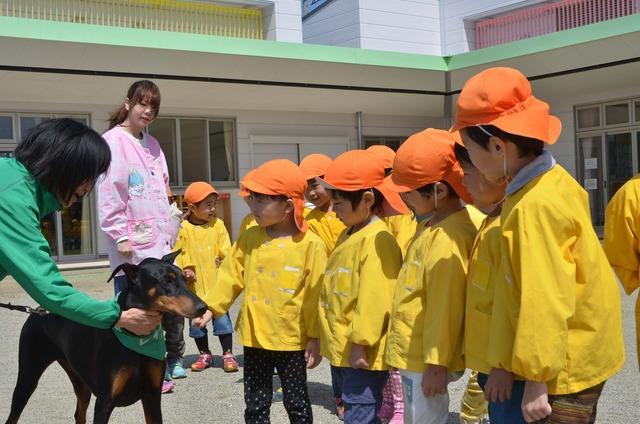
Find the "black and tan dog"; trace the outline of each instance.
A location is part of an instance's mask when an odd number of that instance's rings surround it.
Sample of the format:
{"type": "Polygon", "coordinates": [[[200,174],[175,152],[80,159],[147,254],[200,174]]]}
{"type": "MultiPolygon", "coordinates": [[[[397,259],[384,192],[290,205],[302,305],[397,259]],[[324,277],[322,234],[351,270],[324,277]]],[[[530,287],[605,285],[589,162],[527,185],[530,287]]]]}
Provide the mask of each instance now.
{"type": "MultiPolygon", "coordinates": [[[[141,399],[146,423],[161,423],[161,387],[165,370],[165,362],[142,355],[126,348],[119,342],[111,329],[106,330],[91,328],[52,314],[43,316],[31,315],[26,321],[21,332],[19,348],[19,373],[13,395],[10,415],[6,423],[17,423],[19,418],[45,369],[56,360],[67,373],[73,385],[77,400],[75,423],[85,423],[91,393],[95,396],[94,424],[107,423],[114,408],[131,405],[141,399]]],[[[158,259],[147,258],[138,265],[123,264],[114,271],[109,280],[120,270],[124,271],[129,281],[127,289],[121,293],[118,301],[122,310],[137,308],[175,314],[190,318],[202,315],[206,310],[206,304],[187,289],[179,268],[172,264],[179,251],[158,259]]]]}

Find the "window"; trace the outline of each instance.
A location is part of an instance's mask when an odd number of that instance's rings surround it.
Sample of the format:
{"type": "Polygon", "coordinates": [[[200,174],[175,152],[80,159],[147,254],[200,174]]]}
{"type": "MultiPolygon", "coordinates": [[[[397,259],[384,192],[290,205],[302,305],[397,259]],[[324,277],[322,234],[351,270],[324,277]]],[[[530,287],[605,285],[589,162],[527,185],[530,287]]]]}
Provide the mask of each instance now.
{"type": "Polygon", "coordinates": [[[6,115],[2,114],[0,117],[0,143],[15,143],[13,116],[11,115],[6,115]]]}
{"type": "Polygon", "coordinates": [[[588,107],[582,108],[577,109],[577,126],[579,130],[591,129],[600,127],[600,106],[592,106],[588,107]]]}
{"type": "Polygon", "coordinates": [[[640,100],[637,100],[634,102],[635,106],[635,122],[640,123],[640,100]]]}
{"type": "Polygon", "coordinates": [[[180,118],[162,117],[157,119],[149,126],[148,130],[160,143],[166,158],[170,176],[171,185],[175,186],[184,187],[195,181],[211,181],[217,185],[226,186],[234,185],[236,179],[235,144],[235,121],[228,119],[180,118]]]}
{"type": "Polygon", "coordinates": [[[610,126],[613,125],[626,124],[630,122],[629,113],[629,102],[624,102],[626,103],[621,103],[605,105],[605,117],[606,125],[610,126]]]}
{"type": "Polygon", "coordinates": [[[396,152],[400,146],[406,139],[406,137],[383,137],[367,136],[364,137],[365,149],[373,145],[384,145],[391,148],[396,152]]]}
{"type": "Polygon", "coordinates": [[[37,116],[25,116],[21,115],[19,118],[20,126],[20,130],[21,138],[28,134],[31,129],[38,124],[43,122],[49,119],[51,119],[51,115],[37,116]]]}

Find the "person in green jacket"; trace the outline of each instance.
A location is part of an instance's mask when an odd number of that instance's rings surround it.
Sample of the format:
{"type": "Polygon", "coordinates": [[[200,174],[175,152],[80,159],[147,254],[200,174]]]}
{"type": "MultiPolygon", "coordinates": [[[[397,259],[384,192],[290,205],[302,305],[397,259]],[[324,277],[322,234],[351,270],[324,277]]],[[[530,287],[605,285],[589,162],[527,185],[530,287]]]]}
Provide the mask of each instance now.
{"type": "Polygon", "coordinates": [[[109,167],[111,160],[110,148],[98,133],[77,121],[65,118],[48,120],[34,127],[17,146],[14,158],[0,158],[0,281],[8,275],[12,276],[29,295],[46,310],[81,324],[105,330],[115,326],[139,335],[149,335],[160,323],[160,313],[136,309],[121,311],[115,298],[101,302],[76,289],[64,279],[55,263],[51,258],[49,245],[41,231],[40,222],[47,214],[67,207],[80,200],[92,190],[95,182],[109,167]]]}

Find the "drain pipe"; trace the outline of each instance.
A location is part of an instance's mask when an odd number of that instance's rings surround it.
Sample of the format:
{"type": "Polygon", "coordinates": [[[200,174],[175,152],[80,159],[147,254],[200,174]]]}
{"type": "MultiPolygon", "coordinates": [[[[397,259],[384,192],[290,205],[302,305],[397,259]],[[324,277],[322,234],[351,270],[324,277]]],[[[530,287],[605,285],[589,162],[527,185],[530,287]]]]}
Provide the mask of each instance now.
{"type": "Polygon", "coordinates": [[[364,149],[364,145],[362,133],[362,112],[361,111],[357,112],[356,111],[357,131],[357,143],[358,149],[364,149]]]}

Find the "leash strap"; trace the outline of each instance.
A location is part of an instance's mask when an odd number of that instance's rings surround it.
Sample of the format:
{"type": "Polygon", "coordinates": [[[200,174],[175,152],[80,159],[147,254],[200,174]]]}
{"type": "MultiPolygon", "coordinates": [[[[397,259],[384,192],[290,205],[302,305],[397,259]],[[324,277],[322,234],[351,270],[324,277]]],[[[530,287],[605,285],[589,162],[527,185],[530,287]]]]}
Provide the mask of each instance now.
{"type": "Polygon", "coordinates": [[[25,305],[14,305],[10,303],[0,303],[0,308],[4,308],[10,310],[14,310],[31,314],[44,315],[48,314],[48,311],[39,306],[37,308],[33,308],[25,305]]]}

